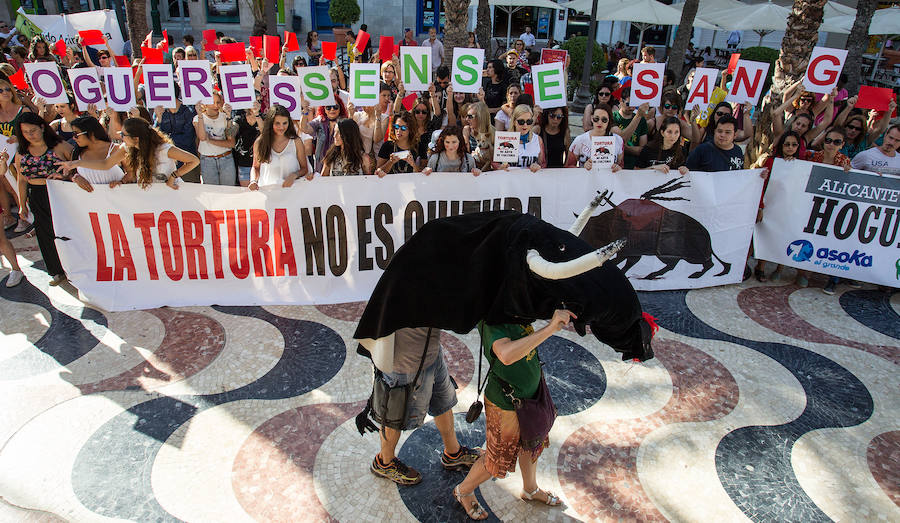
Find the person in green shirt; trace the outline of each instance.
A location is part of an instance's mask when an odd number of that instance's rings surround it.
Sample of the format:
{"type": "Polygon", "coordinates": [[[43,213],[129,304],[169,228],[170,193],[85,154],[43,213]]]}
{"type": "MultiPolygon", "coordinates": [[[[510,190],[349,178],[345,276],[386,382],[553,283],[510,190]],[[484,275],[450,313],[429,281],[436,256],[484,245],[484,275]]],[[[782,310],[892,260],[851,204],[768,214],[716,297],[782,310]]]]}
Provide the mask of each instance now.
{"type": "Polygon", "coordinates": [[[621,102],[612,115],[612,131],[622,137],[625,142],[624,151],[624,169],[634,169],[643,147],[647,144],[649,129],[645,119],[650,107],[646,102],[636,109],[630,105],[631,88],[626,86],[621,93],[621,102]]]}
{"type": "Polygon", "coordinates": [[[471,468],[464,481],[454,488],[454,496],[463,506],[470,518],[477,520],[487,519],[488,514],[479,504],[474,493],[478,486],[492,477],[502,478],[515,469],[517,459],[522,470],[523,488],[521,499],[528,501],[537,501],[552,506],[560,505],[560,499],[549,492],[541,490],[536,484],[536,462],[543,449],[550,443],[548,439],[534,452],[521,448],[518,419],[512,401],[504,394],[502,381],[511,385],[514,397],[521,399],[533,399],[536,395],[541,377],[541,364],[537,354],[538,346],[568,324],[576,315],[569,311],[561,309],[555,311],[548,325],[536,331],[529,325],[504,324],[500,325],[488,325],[481,321],[479,328],[482,334],[484,354],[491,366],[485,391],[486,450],[471,468]]]}

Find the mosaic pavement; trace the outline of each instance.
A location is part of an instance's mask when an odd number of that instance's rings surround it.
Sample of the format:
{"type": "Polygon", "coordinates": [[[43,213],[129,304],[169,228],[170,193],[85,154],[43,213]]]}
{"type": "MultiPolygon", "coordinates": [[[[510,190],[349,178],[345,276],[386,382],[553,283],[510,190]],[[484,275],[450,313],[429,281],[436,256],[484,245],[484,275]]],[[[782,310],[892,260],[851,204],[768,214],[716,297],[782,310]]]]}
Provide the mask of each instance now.
{"type": "MultiPolygon", "coordinates": [[[[464,475],[439,468],[440,437],[432,422],[402,437],[397,455],[423,473],[424,481],[415,487],[398,487],[367,472],[378,445],[377,435],[359,436],[353,420],[371,391],[371,367],[357,354],[351,336],[363,304],[310,307],[198,307],[107,313],[83,306],[72,286],[49,287],[34,240],[14,238],[28,281],[11,290],[4,286],[8,268],[0,269],[0,493],[0,519],[22,521],[460,521],[465,515],[449,493],[464,475]]],[[[542,347],[549,387],[561,411],[547,449],[538,463],[538,483],[562,496],[564,509],[533,506],[516,499],[522,483],[518,474],[482,485],[479,495],[494,520],[515,521],[900,521],[900,294],[840,286],[836,296],[821,293],[822,280],[813,279],[814,288],[752,282],[710,289],[640,294],[644,309],[657,317],[662,329],[654,342],[657,358],[645,364],[626,363],[595,340],[564,329],[542,347]]],[[[456,427],[463,444],[483,444],[483,420],[466,425],[463,412],[475,398],[478,336],[474,333],[442,335],[451,372],[459,385],[456,427]]]]}

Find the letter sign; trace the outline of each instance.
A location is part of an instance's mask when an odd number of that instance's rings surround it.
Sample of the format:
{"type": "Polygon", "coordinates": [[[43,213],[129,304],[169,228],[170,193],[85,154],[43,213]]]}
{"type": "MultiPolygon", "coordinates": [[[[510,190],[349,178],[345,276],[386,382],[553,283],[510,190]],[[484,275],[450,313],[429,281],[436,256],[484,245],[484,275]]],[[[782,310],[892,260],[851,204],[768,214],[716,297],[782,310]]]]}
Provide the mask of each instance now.
{"type": "Polygon", "coordinates": [[[482,83],[482,76],[484,57],[484,49],[477,49],[456,47],[454,48],[451,78],[452,87],[455,92],[466,93],[477,93],[481,87],[482,83]]]}
{"type": "Polygon", "coordinates": [[[696,105],[703,107],[709,104],[711,95],[716,85],[716,81],[719,71],[713,68],[696,68],[689,93],[684,107],[689,110],[696,105]]]}
{"type": "Polygon", "coordinates": [[[300,81],[300,86],[304,97],[309,103],[310,107],[315,107],[332,105],[336,103],[331,84],[329,68],[326,66],[315,66],[311,67],[298,68],[297,70],[300,81]]]}
{"type": "Polygon", "coordinates": [[[300,102],[301,99],[300,78],[296,76],[281,76],[269,75],[269,82],[270,104],[284,106],[290,113],[290,118],[298,120],[302,118],[302,108],[300,102]]]}
{"type": "Polygon", "coordinates": [[[220,72],[221,78],[221,86],[225,103],[230,104],[233,109],[247,109],[252,107],[255,99],[255,94],[253,78],[250,65],[246,64],[238,64],[236,65],[223,65],[220,72]]]}
{"type": "Polygon", "coordinates": [[[67,72],[69,76],[77,106],[79,111],[86,111],[88,106],[92,104],[96,105],[97,110],[104,110],[106,105],[101,88],[101,85],[96,68],[89,68],[68,69],[67,72]]]}
{"type": "Polygon", "coordinates": [[[176,108],[176,102],[173,77],[171,64],[144,64],[142,68],[144,80],[146,103],[149,110],[159,106],[166,108],[176,108]]]}
{"type": "Polygon", "coordinates": [[[379,64],[350,63],[350,80],[349,84],[350,92],[350,102],[357,107],[362,107],[373,106],[378,103],[379,95],[380,82],[379,78],[380,70],[379,64]]]}
{"type": "Polygon", "coordinates": [[[633,79],[630,104],[636,107],[648,102],[651,107],[658,107],[661,102],[661,98],[665,68],[665,63],[635,63],[633,69],[633,79]]]}
{"type": "Polygon", "coordinates": [[[400,58],[403,83],[407,92],[422,91],[427,91],[432,81],[431,58],[431,47],[401,46],[400,58]]]}
{"type": "Polygon", "coordinates": [[[534,83],[534,90],[535,104],[543,109],[547,109],[559,107],[563,107],[567,105],[565,79],[564,64],[560,62],[536,65],[532,66],[532,76],[534,83]]]}
{"type": "Polygon", "coordinates": [[[836,49],[817,46],[813,49],[803,82],[804,88],[810,92],[826,94],[830,93],[836,86],[849,50],[836,49]]]}
{"type": "Polygon", "coordinates": [[[755,105],[759,99],[766,79],[769,67],[769,63],[757,62],[745,60],[738,60],[737,67],[734,74],[731,89],[729,93],[726,97],[726,101],[741,104],[748,102],[755,105]]]}
{"type": "Polygon", "coordinates": [[[210,63],[206,60],[180,60],[178,63],[178,75],[181,91],[181,98],[183,103],[192,106],[199,102],[206,104],[214,103],[213,92],[212,74],[210,68],[210,63]]]}
{"type": "Polygon", "coordinates": [[[29,78],[29,82],[33,89],[36,97],[44,98],[48,104],[63,103],[68,103],[68,98],[60,74],[58,65],[53,62],[24,63],[25,70],[29,78]]]}

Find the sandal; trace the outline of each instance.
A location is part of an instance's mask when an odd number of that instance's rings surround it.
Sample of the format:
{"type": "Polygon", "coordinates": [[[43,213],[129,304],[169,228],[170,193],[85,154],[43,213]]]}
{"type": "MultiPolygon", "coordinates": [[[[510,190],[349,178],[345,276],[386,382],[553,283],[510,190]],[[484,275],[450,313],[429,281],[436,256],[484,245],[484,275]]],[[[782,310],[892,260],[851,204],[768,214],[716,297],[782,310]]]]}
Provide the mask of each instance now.
{"type": "Polygon", "coordinates": [[[541,488],[536,488],[533,492],[529,493],[523,489],[520,498],[525,501],[532,501],[541,502],[549,506],[557,506],[561,504],[561,502],[559,498],[551,493],[546,491],[541,491],[541,488]],[[534,497],[540,492],[544,492],[547,496],[547,500],[541,500],[534,497]]]}
{"type": "Polygon", "coordinates": [[[488,514],[479,503],[473,491],[467,494],[461,494],[459,490],[459,485],[457,485],[453,491],[454,498],[462,505],[469,518],[475,520],[483,520],[487,518],[488,514]],[[470,497],[474,498],[470,504],[466,505],[462,500],[462,498],[466,498],[470,497]]]}
{"type": "Polygon", "coordinates": [[[766,274],[762,268],[758,267],[754,269],[754,275],[757,281],[760,282],[766,282],[767,280],[766,274]]]}

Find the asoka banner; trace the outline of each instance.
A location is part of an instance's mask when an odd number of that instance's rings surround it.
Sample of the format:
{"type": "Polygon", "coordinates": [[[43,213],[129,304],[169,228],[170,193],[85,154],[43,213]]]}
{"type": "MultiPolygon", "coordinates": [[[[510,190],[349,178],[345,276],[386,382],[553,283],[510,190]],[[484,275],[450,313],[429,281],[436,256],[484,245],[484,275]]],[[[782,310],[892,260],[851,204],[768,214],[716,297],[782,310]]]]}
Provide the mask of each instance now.
{"type": "MultiPolygon", "coordinates": [[[[69,47],[76,45],[78,40],[78,31],[97,29],[101,31],[113,50],[117,53],[122,53],[124,43],[115,12],[108,9],[61,15],[34,15],[26,13],[20,8],[17,13],[28,21],[32,27],[37,28],[45,39],[49,42],[51,48],[59,39],[64,39],[69,47]]],[[[98,44],[97,49],[103,48],[98,44]]]]}
{"type": "Polygon", "coordinates": [[[132,184],[111,189],[100,184],[89,194],[70,182],[48,181],[60,256],[69,278],[87,301],[110,311],[173,305],[327,304],[366,300],[394,252],[428,220],[461,213],[506,209],[532,213],[565,230],[599,190],[609,190],[608,197],[588,222],[581,236],[599,247],[624,236],[629,242],[617,260],[638,289],[694,288],[737,282],[741,279],[762,182],[756,172],[694,173],[681,177],[652,172],[590,173],[582,169],[547,169],[534,174],[527,170],[487,173],[475,178],[468,174],[394,175],[381,179],[372,176],[301,179],[290,188],[274,187],[252,192],[239,188],[182,184],[177,191],[158,183],[145,190],[132,184]]]}
{"type": "Polygon", "coordinates": [[[754,240],[756,257],[805,270],[893,287],[900,287],[900,179],[857,171],[846,172],[842,169],[808,162],[776,159],[765,197],[764,220],[755,227],[754,240]]]}

